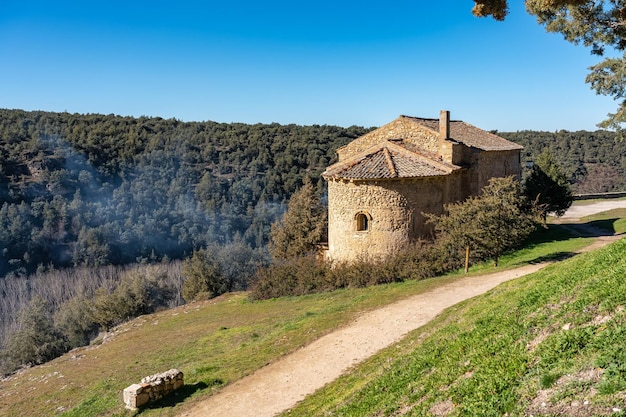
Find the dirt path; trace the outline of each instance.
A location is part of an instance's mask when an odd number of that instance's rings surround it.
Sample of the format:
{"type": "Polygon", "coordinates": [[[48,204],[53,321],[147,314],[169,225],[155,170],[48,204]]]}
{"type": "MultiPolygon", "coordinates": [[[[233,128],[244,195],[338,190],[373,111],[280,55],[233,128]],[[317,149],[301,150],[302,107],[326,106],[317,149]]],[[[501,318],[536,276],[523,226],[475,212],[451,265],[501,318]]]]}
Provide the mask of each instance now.
{"type": "Polygon", "coordinates": [[[560,219],[561,222],[565,222],[578,221],[583,217],[610,210],[620,208],[626,208],[626,200],[622,199],[617,199],[615,200],[605,200],[594,203],[577,205],[572,206],[560,219]]]}
{"type": "MultiPolygon", "coordinates": [[[[534,264],[519,268],[480,276],[470,277],[406,299],[365,314],[347,326],[325,336],[297,351],[224,388],[221,392],[201,403],[193,410],[185,412],[180,416],[193,417],[209,416],[269,417],[293,407],[296,403],[338,377],[351,367],[368,358],[380,350],[402,339],[405,334],[427,323],[447,308],[466,299],[482,294],[503,282],[531,273],[543,268],[546,264],[534,264]]],[[[626,206],[626,200],[611,202],[608,209],[605,202],[585,206],[581,211],[577,205],[575,213],[567,218],[573,220],[593,213],[626,206]]],[[[595,249],[617,239],[615,236],[600,236],[587,250],[595,249]]]]}

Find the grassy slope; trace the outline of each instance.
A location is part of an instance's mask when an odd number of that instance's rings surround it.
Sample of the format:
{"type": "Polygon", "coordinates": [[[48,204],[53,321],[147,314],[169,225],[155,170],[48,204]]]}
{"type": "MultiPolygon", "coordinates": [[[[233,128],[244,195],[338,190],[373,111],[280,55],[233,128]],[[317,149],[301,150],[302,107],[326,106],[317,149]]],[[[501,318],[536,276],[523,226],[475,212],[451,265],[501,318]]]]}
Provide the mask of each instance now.
{"type": "Polygon", "coordinates": [[[500,416],[504,415],[567,416],[624,415],[626,392],[626,278],[626,238],[609,247],[553,265],[537,273],[505,284],[485,295],[453,307],[428,325],[414,332],[401,343],[386,350],[357,368],[353,372],[321,390],[292,411],[291,415],[389,416],[393,415],[500,416]]]}
{"type": "Polygon", "coordinates": [[[612,231],[617,234],[626,233],[626,209],[615,209],[604,212],[596,215],[590,216],[585,217],[580,220],[583,222],[592,222],[596,225],[607,229],[612,231]]]}
{"type": "MultiPolygon", "coordinates": [[[[197,303],[137,319],[118,328],[111,338],[103,343],[74,351],[45,365],[29,369],[0,383],[0,415],[20,416],[61,414],[66,416],[109,415],[129,416],[134,414],[121,406],[121,390],[144,376],[176,367],[184,371],[187,387],[168,402],[142,412],[141,416],[170,415],[189,407],[224,384],[231,382],[291,351],[348,322],[359,313],[429,289],[441,283],[463,278],[451,276],[419,282],[411,282],[295,298],[285,298],[261,302],[249,303],[244,294],[231,294],[213,302],[197,303]]],[[[501,268],[553,257],[554,253],[570,252],[585,245],[588,239],[564,239],[556,225],[545,240],[543,236],[527,249],[503,262],[501,268]]]]}

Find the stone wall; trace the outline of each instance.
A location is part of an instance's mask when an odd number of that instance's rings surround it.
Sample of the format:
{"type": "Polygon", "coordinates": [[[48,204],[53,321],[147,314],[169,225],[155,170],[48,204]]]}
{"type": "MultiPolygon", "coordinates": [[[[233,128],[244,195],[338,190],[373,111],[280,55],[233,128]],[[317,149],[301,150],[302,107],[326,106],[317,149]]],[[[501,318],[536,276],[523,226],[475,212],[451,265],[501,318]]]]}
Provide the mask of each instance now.
{"type": "Polygon", "coordinates": [[[178,389],[184,386],[184,376],[182,372],[176,369],[170,369],[168,371],[143,378],[140,384],[134,384],[123,390],[123,399],[126,407],[130,409],[135,409],[152,402],[158,401],[178,389]]]}
{"type": "Polygon", "coordinates": [[[387,124],[380,128],[358,138],[337,150],[338,160],[342,161],[358,154],[385,140],[396,139],[401,138],[407,142],[434,153],[440,153],[440,148],[438,134],[413,122],[408,118],[402,116],[397,119],[387,124]]]}
{"type": "Polygon", "coordinates": [[[471,195],[478,195],[483,187],[488,184],[490,179],[496,177],[502,178],[512,175],[518,178],[521,178],[520,151],[513,150],[511,151],[501,151],[477,152],[474,157],[475,161],[472,165],[472,179],[470,183],[472,186],[471,195]]]}
{"type": "Polygon", "coordinates": [[[340,262],[362,259],[373,260],[386,257],[397,252],[418,238],[429,236],[432,230],[422,213],[441,214],[445,204],[461,201],[470,196],[478,195],[491,178],[513,175],[520,179],[521,171],[519,149],[507,150],[485,150],[466,145],[449,138],[446,120],[450,115],[446,112],[439,121],[431,119],[423,119],[428,128],[409,117],[403,116],[355,140],[337,151],[339,161],[347,160],[386,140],[399,139],[439,156],[443,161],[462,167],[448,175],[400,179],[352,180],[328,179],[328,227],[329,233],[327,259],[340,262]],[[358,220],[361,213],[367,217],[368,229],[364,231],[358,220]],[[443,131],[433,131],[437,126],[444,126],[443,131]]]}
{"type": "Polygon", "coordinates": [[[438,214],[442,212],[444,204],[464,199],[467,195],[467,170],[461,170],[447,176],[417,178],[404,180],[350,181],[332,180],[328,181],[329,218],[328,259],[336,262],[352,261],[359,259],[380,259],[397,252],[416,239],[430,234],[432,227],[426,223],[423,212],[438,214]],[[368,215],[368,231],[359,231],[357,225],[357,216],[360,212],[368,215]]]}

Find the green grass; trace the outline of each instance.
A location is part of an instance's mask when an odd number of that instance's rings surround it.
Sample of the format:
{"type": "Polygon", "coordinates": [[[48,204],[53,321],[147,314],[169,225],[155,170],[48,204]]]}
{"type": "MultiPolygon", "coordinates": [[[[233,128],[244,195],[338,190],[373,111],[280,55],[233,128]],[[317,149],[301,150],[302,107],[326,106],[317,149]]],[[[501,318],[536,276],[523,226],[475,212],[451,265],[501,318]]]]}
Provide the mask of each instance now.
{"type": "MultiPolygon", "coordinates": [[[[529,236],[522,248],[505,254],[499,260],[498,269],[508,269],[518,267],[526,264],[560,260],[571,256],[576,252],[591,243],[593,239],[574,236],[567,228],[554,224],[549,224],[546,229],[540,228],[529,236]]],[[[493,261],[487,261],[476,264],[470,266],[469,274],[473,275],[487,273],[493,271],[493,261]]],[[[463,270],[459,270],[452,273],[452,275],[458,275],[463,274],[463,270]]]]}
{"type": "Polygon", "coordinates": [[[124,409],[121,400],[122,390],[145,376],[176,367],[184,372],[186,387],[179,395],[142,412],[142,416],[168,416],[190,407],[201,398],[212,394],[222,386],[238,379],[290,352],[351,321],[361,313],[460,278],[453,277],[437,280],[415,281],[362,289],[345,290],[300,297],[289,297],[258,302],[249,302],[245,293],[228,294],[216,300],[190,304],[179,308],[141,317],[116,328],[112,339],[92,346],[75,350],[42,366],[34,367],[16,375],[7,381],[0,381],[0,416],[56,415],[71,416],[94,416],[103,415],[132,416],[133,412],[124,409]]]}
{"type": "Polygon", "coordinates": [[[325,387],[290,411],[291,416],[349,416],[436,415],[435,411],[444,404],[453,407],[448,416],[556,415],[619,415],[613,409],[623,409],[626,392],[626,350],[622,347],[626,336],[626,256],[626,239],[607,248],[577,257],[546,268],[537,273],[502,285],[488,294],[452,307],[428,325],[414,332],[400,343],[380,353],[337,381],[325,387]],[[571,405],[589,401],[586,414],[571,405]],[[536,405],[541,392],[546,394],[546,407],[536,405]]]}
{"type": "Polygon", "coordinates": [[[598,227],[603,228],[617,234],[626,233],[626,209],[621,208],[611,210],[591,216],[587,216],[581,219],[581,221],[593,224],[598,227]]]}
{"type": "MultiPolygon", "coordinates": [[[[444,277],[299,297],[283,298],[251,303],[244,293],[229,294],[216,300],[191,304],[175,309],[141,317],[117,328],[112,336],[99,344],[76,350],[44,365],[25,370],[0,383],[0,416],[60,415],[65,416],[131,416],[137,413],[124,409],[121,400],[121,390],[146,376],[172,368],[181,369],[185,374],[185,388],[172,397],[141,412],[141,416],[170,416],[191,408],[200,400],[261,367],[345,324],[364,312],[463,278],[459,273],[444,277]]],[[[461,393],[475,388],[475,379],[464,380],[442,371],[448,365],[471,373],[486,384],[492,384],[493,396],[509,383],[508,379],[488,382],[492,377],[500,376],[499,368],[505,369],[504,376],[523,376],[527,364],[516,352],[523,349],[515,334],[499,337],[501,327],[515,327],[525,310],[515,310],[515,303],[507,299],[504,305],[484,300],[482,307],[471,310],[467,302],[454,308],[425,329],[430,332],[446,322],[451,326],[440,338],[425,342],[431,351],[417,366],[406,355],[415,349],[418,342],[410,339],[385,351],[382,356],[346,378],[354,382],[346,387],[329,388],[332,408],[370,383],[373,375],[389,378],[401,374],[402,361],[409,361],[420,375],[439,375],[424,386],[418,386],[405,376],[398,380],[387,379],[377,382],[379,388],[407,385],[416,391],[406,392],[405,402],[443,382],[436,390],[453,388],[461,393]],[[468,359],[457,359],[443,354],[450,344],[461,350],[468,359]],[[504,355],[505,360],[486,366],[484,349],[489,349],[489,355],[504,355]],[[479,332],[466,327],[473,319],[490,325],[479,332]]],[[[590,242],[586,239],[573,238],[557,226],[551,226],[548,231],[535,235],[524,249],[503,257],[500,269],[557,257],[564,253],[570,253],[590,242]]],[[[519,393],[504,390],[494,398],[513,408],[513,396],[519,393]]],[[[604,384],[604,391],[614,391],[622,385],[618,368],[614,378],[604,384]]],[[[358,407],[376,407],[376,400],[360,399],[358,407]]],[[[482,272],[494,271],[493,267],[484,264],[482,272]]],[[[386,408],[393,409],[392,399],[386,399],[386,408]]],[[[544,384],[549,383],[550,376],[544,376],[544,384]]],[[[437,397],[446,398],[444,390],[437,397]]],[[[536,293],[540,301],[544,293],[536,293]]]]}

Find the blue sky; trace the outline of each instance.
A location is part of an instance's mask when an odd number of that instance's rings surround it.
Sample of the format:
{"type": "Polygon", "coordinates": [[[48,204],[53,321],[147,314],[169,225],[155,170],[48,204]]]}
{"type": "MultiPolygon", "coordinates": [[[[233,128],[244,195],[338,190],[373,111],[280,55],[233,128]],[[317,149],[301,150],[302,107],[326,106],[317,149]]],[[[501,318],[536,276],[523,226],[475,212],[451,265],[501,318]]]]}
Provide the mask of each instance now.
{"type": "Polygon", "coordinates": [[[188,1],[166,2],[157,1],[32,1],[0,0],[0,108],[165,117],[189,121],[318,124],[380,126],[402,114],[424,117],[437,117],[441,108],[451,110],[451,116],[489,130],[596,130],[596,124],[617,107],[613,99],[595,95],[584,82],[589,67],[598,61],[585,47],[572,45],[557,34],[549,34],[524,11],[522,0],[512,0],[510,13],[505,22],[475,18],[471,13],[473,1],[325,1],[188,1]]]}

